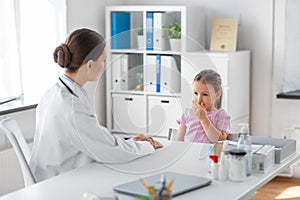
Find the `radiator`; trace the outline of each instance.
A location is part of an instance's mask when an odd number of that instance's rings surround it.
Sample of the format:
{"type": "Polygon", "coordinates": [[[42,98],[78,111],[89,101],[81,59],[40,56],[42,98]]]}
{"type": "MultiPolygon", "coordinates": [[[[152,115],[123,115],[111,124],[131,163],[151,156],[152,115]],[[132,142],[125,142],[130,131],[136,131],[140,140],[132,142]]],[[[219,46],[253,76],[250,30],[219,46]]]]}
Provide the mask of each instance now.
{"type": "Polygon", "coordinates": [[[15,191],[24,187],[22,171],[17,157],[15,153],[14,149],[10,148],[2,151],[0,151],[0,196],[15,191]]]}

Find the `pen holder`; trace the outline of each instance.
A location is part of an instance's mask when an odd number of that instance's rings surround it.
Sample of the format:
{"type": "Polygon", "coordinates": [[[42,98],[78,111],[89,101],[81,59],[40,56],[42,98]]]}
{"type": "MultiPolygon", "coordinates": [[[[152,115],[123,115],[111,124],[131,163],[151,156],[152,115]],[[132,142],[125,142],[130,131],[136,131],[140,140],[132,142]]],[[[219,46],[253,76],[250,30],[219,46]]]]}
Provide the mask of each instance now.
{"type": "Polygon", "coordinates": [[[171,200],[172,198],[171,194],[165,194],[165,193],[161,195],[160,196],[157,192],[157,194],[151,195],[149,198],[149,200],[171,200]]]}
{"type": "MultiPolygon", "coordinates": [[[[168,200],[172,199],[171,191],[172,191],[171,189],[174,182],[174,181],[173,177],[169,182],[170,183],[166,184],[166,179],[164,175],[162,175],[161,178],[161,185],[157,186],[159,185],[154,186],[154,185],[149,186],[145,181],[144,179],[140,179],[141,182],[144,187],[148,190],[149,194],[145,199],[150,200],[168,200]]],[[[141,200],[140,198],[139,200],[141,200]]]]}

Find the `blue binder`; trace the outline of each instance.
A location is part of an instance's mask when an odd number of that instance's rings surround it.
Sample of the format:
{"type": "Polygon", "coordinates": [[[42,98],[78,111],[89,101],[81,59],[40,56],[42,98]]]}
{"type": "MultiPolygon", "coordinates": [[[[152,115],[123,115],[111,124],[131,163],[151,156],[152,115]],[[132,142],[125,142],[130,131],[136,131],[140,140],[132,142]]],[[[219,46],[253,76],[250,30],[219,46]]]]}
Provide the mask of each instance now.
{"type": "Polygon", "coordinates": [[[114,49],[126,49],[130,48],[130,13],[128,12],[112,12],[111,15],[111,32],[112,36],[111,43],[111,48],[114,49]]]}
{"type": "Polygon", "coordinates": [[[161,84],[160,86],[161,78],[161,55],[156,55],[156,92],[160,92],[161,90],[161,84]]]}
{"type": "Polygon", "coordinates": [[[146,50],[153,50],[153,13],[151,12],[147,12],[146,17],[146,50]]]}

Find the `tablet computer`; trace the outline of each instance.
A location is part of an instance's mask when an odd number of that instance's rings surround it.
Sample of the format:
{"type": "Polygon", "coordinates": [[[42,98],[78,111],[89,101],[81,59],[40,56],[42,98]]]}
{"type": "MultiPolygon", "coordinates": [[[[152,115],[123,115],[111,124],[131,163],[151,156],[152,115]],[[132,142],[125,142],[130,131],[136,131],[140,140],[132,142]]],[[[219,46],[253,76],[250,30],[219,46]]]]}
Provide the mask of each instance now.
{"type": "MultiPolygon", "coordinates": [[[[156,188],[161,188],[161,178],[163,174],[164,176],[167,184],[169,183],[171,179],[175,179],[171,189],[171,195],[172,197],[180,195],[185,193],[191,191],[201,188],[210,184],[211,184],[212,180],[208,178],[197,176],[191,175],[172,172],[164,172],[145,177],[143,178],[146,183],[150,186],[154,186],[156,188]]],[[[140,180],[140,179],[127,183],[118,185],[114,187],[113,188],[114,191],[124,194],[137,197],[142,196],[147,196],[149,195],[148,191],[143,185],[140,180]]]]}

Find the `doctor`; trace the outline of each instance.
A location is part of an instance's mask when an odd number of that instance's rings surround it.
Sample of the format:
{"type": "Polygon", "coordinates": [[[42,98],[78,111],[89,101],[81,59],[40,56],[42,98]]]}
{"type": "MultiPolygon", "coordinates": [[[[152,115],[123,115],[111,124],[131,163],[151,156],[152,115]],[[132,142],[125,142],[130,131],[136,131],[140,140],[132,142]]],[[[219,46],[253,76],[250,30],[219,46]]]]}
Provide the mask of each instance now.
{"type": "Polygon", "coordinates": [[[54,59],[65,71],[64,75],[60,76],[57,83],[48,90],[38,105],[36,113],[36,128],[30,166],[37,181],[40,181],[52,177],[69,170],[77,168],[93,161],[104,163],[119,163],[128,162],[154,152],[156,148],[163,147],[160,143],[144,135],[138,135],[129,140],[125,140],[121,138],[113,136],[105,127],[99,125],[95,114],[92,110],[89,104],[89,98],[83,87],[87,81],[96,81],[99,77],[101,71],[104,67],[106,56],[105,42],[102,36],[96,32],[88,29],[78,29],[71,33],[64,44],[57,47],[54,52],[54,59]]]}

